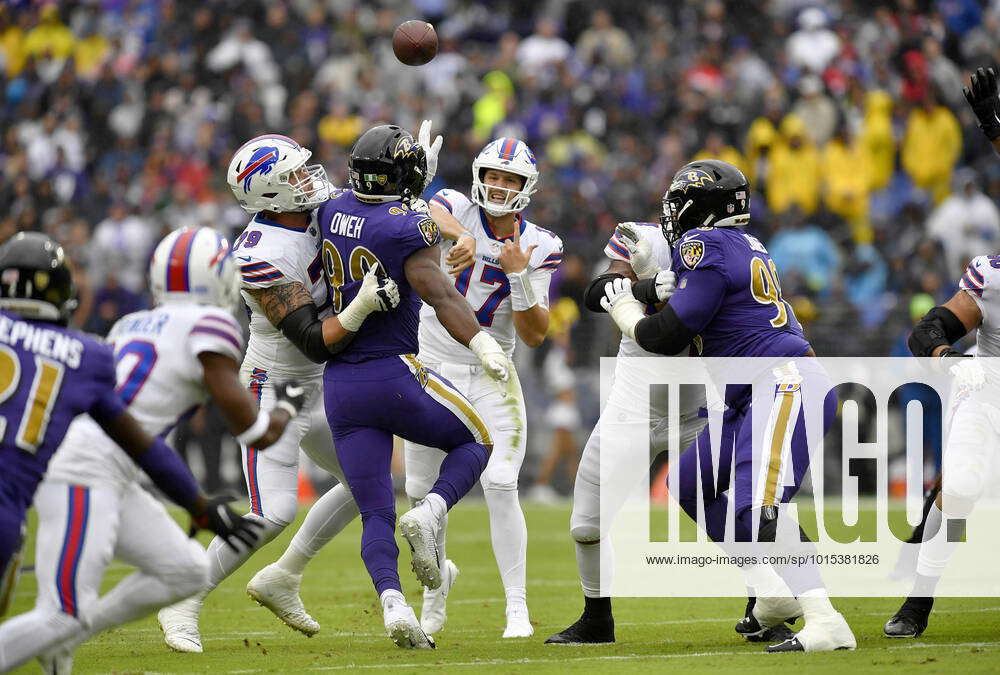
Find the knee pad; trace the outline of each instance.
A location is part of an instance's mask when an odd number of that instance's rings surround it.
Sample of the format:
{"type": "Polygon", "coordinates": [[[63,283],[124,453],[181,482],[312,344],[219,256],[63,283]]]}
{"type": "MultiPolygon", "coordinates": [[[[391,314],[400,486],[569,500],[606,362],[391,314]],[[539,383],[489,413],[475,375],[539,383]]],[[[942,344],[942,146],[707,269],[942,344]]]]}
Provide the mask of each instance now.
{"type": "Polygon", "coordinates": [[[256,548],[261,548],[272,540],[286,528],[289,523],[277,521],[269,517],[264,517],[251,513],[247,513],[244,517],[261,525],[256,531],[258,538],[256,548]]]}
{"type": "Polygon", "coordinates": [[[187,546],[179,548],[170,560],[163,560],[154,570],[156,577],[168,588],[175,592],[177,599],[187,598],[205,589],[209,583],[209,557],[205,549],[192,539],[187,542],[187,546]]]}
{"type": "Polygon", "coordinates": [[[984,475],[982,471],[970,466],[956,467],[945,474],[942,483],[942,504],[949,506],[949,512],[956,508],[964,508],[966,502],[974,502],[978,500],[985,487],[984,475]]]}
{"type": "MultiPolygon", "coordinates": [[[[967,494],[957,492],[955,484],[949,479],[941,495],[942,513],[948,518],[964,518],[969,516],[972,512],[975,504],[982,490],[982,482],[978,480],[978,489],[967,494]]],[[[971,490],[976,487],[971,479],[966,487],[971,490]]]]}
{"type": "Polygon", "coordinates": [[[500,462],[495,465],[488,464],[481,477],[481,483],[484,490],[491,490],[512,491],[517,489],[519,468],[511,462],[500,462]]]}
{"type": "MultiPolygon", "coordinates": [[[[298,511],[298,499],[297,494],[283,493],[267,494],[264,500],[264,507],[262,515],[257,517],[272,524],[277,525],[282,529],[294,521],[298,511]]],[[[247,514],[248,516],[257,514],[247,514]]]]}
{"type": "Polygon", "coordinates": [[[575,506],[570,519],[570,533],[572,537],[577,543],[586,544],[595,543],[599,541],[601,536],[600,527],[599,514],[589,515],[579,512],[575,506]]]}

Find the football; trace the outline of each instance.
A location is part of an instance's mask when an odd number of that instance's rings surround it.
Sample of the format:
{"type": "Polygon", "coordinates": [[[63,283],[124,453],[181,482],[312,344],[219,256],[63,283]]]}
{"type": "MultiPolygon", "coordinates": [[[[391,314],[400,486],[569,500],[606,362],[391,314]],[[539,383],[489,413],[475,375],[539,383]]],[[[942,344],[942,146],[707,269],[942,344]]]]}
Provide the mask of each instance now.
{"type": "Polygon", "coordinates": [[[398,60],[404,64],[411,66],[417,66],[426,64],[434,58],[438,49],[438,39],[434,27],[429,23],[417,20],[410,20],[399,25],[394,32],[392,44],[394,53],[398,60]]]}

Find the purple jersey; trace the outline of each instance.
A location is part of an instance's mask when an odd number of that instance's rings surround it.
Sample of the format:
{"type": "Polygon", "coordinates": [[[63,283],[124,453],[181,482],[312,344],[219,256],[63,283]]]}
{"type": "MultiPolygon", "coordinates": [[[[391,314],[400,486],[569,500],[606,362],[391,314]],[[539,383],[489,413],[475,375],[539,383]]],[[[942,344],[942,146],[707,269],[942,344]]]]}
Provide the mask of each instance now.
{"type": "Polygon", "coordinates": [[[396,355],[417,353],[420,300],[408,283],[404,273],[404,262],[412,254],[424,248],[436,246],[441,239],[437,226],[425,213],[415,212],[397,201],[378,204],[365,203],[358,200],[350,190],[343,190],[336,193],[319,208],[318,219],[323,239],[323,257],[334,312],[339,313],[357,293],[364,275],[372,264],[379,263],[382,271],[397,283],[400,296],[399,307],[387,312],[376,312],[369,315],[348,347],[330,360],[353,363],[396,355]]]}
{"type": "Polygon", "coordinates": [[[782,297],[776,267],[760,240],[740,229],[706,227],[688,231],[674,249],[672,267],[677,275],[677,290],[668,303],[685,325],[698,335],[694,341],[700,355],[716,357],[801,356],[810,347],[790,306],[782,297]]]}
{"type": "Polygon", "coordinates": [[[50,323],[25,320],[14,314],[0,310],[0,462],[4,468],[0,497],[6,507],[27,510],[52,455],[60,445],[72,420],[80,414],[88,413],[99,422],[114,418],[126,409],[117,392],[114,357],[110,347],[90,337],[50,323]]]}

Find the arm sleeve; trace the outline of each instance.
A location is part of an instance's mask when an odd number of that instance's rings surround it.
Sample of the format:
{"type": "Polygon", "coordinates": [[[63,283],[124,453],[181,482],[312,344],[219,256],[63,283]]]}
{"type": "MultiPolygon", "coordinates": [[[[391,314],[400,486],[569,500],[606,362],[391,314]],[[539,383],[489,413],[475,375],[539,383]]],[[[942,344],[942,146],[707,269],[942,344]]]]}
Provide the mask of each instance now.
{"type": "Polygon", "coordinates": [[[610,238],[604,249],[605,256],[613,260],[618,260],[626,262],[630,262],[630,255],[628,250],[615,233],[610,238]]]}
{"type": "Polygon", "coordinates": [[[969,294],[978,306],[983,316],[983,321],[986,322],[988,300],[990,296],[996,293],[996,289],[993,283],[994,279],[993,273],[1000,271],[991,267],[990,262],[987,256],[980,256],[975,258],[969,263],[959,283],[959,288],[969,294]]]}
{"type": "Polygon", "coordinates": [[[717,312],[725,296],[727,283],[725,277],[718,270],[710,268],[686,271],[677,290],[669,300],[669,305],[678,318],[692,333],[697,334],[710,322],[717,312]]]}
{"type": "Polygon", "coordinates": [[[100,423],[115,418],[126,410],[126,406],[117,391],[116,371],[113,353],[107,345],[95,342],[93,346],[85,356],[88,361],[92,361],[95,365],[94,385],[97,393],[88,414],[100,423]]]}
{"type": "Polygon", "coordinates": [[[457,190],[447,189],[442,189],[435,194],[430,201],[439,205],[454,215],[456,215],[464,208],[471,204],[470,199],[457,190]]]}
{"type": "Polygon", "coordinates": [[[190,352],[196,358],[200,353],[208,351],[231,357],[238,362],[242,359],[244,347],[243,336],[243,331],[235,319],[226,313],[220,311],[216,312],[207,312],[194,323],[189,333],[188,340],[190,352]]]}

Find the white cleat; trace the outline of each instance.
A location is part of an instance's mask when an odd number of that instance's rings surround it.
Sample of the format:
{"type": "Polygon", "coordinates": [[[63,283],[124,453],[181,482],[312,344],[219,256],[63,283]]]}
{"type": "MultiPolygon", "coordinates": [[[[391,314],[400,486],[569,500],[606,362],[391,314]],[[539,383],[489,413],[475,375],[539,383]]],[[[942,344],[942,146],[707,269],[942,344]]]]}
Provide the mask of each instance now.
{"type": "Polygon", "coordinates": [[[763,628],[769,628],[783,624],[786,620],[801,617],[803,613],[799,602],[796,598],[787,596],[758,596],[752,610],[754,616],[763,628]]]}
{"type": "Polygon", "coordinates": [[[160,627],[163,632],[165,643],[173,650],[186,653],[203,653],[198,624],[198,620],[202,602],[198,599],[190,598],[158,611],[157,617],[160,627]]]}
{"type": "Polygon", "coordinates": [[[795,651],[811,652],[841,650],[855,650],[857,645],[855,637],[846,621],[840,613],[835,612],[831,615],[824,616],[821,620],[812,620],[793,637],[781,643],[767,647],[765,651],[772,653],[795,651]]]}
{"type": "Polygon", "coordinates": [[[433,639],[424,632],[420,625],[412,608],[403,600],[389,599],[384,606],[384,624],[388,635],[398,647],[406,649],[432,649],[436,646],[433,639]]]}
{"type": "Polygon", "coordinates": [[[301,582],[301,575],[292,574],[274,563],[259,570],[248,584],[246,590],[249,596],[262,606],[267,608],[289,627],[310,637],[320,631],[320,625],[306,611],[300,597],[299,591],[301,582]]]}
{"type": "Polygon", "coordinates": [[[447,596],[459,574],[459,568],[450,560],[446,560],[442,569],[442,585],[437,590],[425,589],[424,594],[420,622],[422,629],[429,635],[439,632],[443,627],[447,618],[446,609],[447,596]]]}
{"type": "Polygon", "coordinates": [[[42,671],[46,675],[71,675],[75,649],[61,646],[57,646],[45,652],[37,657],[42,671]]]}
{"type": "Polygon", "coordinates": [[[411,566],[418,580],[426,587],[433,590],[438,589],[442,583],[442,577],[437,553],[436,534],[439,524],[430,509],[425,503],[421,503],[403,515],[399,520],[399,530],[411,548],[412,556],[411,566]]]}
{"type": "Polygon", "coordinates": [[[520,603],[508,606],[506,611],[507,621],[507,625],[502,638],[524,638],[531,637],[534,631],[529,619],[528,610],[526,603],[520,603]]]}

